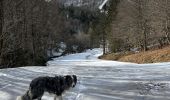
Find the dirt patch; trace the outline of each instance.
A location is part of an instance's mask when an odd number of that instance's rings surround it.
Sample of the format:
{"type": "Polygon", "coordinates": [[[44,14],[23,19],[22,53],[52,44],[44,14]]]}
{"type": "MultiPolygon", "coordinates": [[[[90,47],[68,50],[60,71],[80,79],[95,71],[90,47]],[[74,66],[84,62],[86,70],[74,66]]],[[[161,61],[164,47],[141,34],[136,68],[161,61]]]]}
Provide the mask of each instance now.
{"type": "Polygon", "coordinates": [[[135,53],[133,52],[122,52],[118,53],[112,53],[100,56],[99,59],[112,60],[118,60],[125,56],[131,55],[135,53]]]}
{"type": "Polygon", "coordinates": [[[126,62],[130,62],[142,64],[143,63],[153,63],[166,62],[170,62],[170,46],[169,46],[167,47],[166,47],[162,49],[156,50],[152,50],[144,52],[134,53],[130,52],[122,53],[118,53],[114,54],[116,53],[106,55],[99,57],[102,59],[110,60],[114,60],[126,62]]]}

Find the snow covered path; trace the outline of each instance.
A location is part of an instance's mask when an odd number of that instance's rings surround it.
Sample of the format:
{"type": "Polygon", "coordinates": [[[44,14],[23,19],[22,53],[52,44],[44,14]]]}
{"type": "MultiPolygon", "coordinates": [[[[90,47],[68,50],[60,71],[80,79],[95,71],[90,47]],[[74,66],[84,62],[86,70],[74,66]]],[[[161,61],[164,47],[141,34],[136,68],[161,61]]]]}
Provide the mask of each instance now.
{"type": "MultiPolygon", "coordinates": [[[[53,76],[59,74],[76,74],[79,80],[77,86],[73,89],[67,92],[64,96],[64,100],[170,100],[170,63],[148,64],[142,64],[124,63],[120,62],[100,60],[96,58],[101,55],[102,51],[101,49],[95,49],[93,50],[89,50],[84,53],[74,54],[63,57],[57,58],[52,61],[49,61],[47,67],[30,67],[10,69],[4,69],[0,70],[0,100],[15,100],[17,96],[23,94],[28,88],[30,81],[34,78],[40,76],[44,76],[48,75],[53,76]]],[[[43,100],[53,100],[53,96],[52,96],[47,93],[43,96],[43,100]]]]}

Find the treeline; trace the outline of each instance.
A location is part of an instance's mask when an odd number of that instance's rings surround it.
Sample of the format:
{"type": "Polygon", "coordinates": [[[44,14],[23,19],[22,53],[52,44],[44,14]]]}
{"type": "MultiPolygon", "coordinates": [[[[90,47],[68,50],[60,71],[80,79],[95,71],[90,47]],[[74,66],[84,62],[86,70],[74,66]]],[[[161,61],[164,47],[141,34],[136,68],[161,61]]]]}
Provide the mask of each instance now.
{"type": "Polygon", "coordinates": [[[152,48],[161,48],[166,45],[170,45],[170,1],[168,0],[111,0],[104,6],[102,11],[95,9],[91,6],[87,7],[73,6],[74,5],[68,6],[62,5],[58,3],[58,0],[0,0],[0,68],[14,67],[18,66],[45,65],[49,58],[54,56],[53,53],[55,51],[61,51],[61,46],[64,42],[65,48],[61,55],[64,55],[70,53],[81,52],[87,49],[103,46],[104,53],[111,52],[117,52],[137,50],[141,50],[145,51],[152,48]]]}
{"type": "Polygon", "coordinates": [[[88,48],[91,48],[90,39],[91,35],[89,33],[88,35],[91,24],[91,21],[97,16],[91,11],[87,9],[83,9],[74,7],[73,6],[69,7],[65,7],[65,6],[58,3],[58,0],[0,0],[0,68],[14,67],[23,66],[40,65],[44,65],[49,58],[53,56],[53,51],[59,51],[61,42],[65,44],[66,48],[62,55],[69,53],[81,52],[88,48]]]}
{"type": "Polygon", "coordinates": [[[114,52],[129,51],[135,49],[135,48],[141,50],[145,51],[152,48],[161,48],[166,45],[170,45],[170,1],[168,0],[110,0],[109,6],[107,10],[105,11],[106,15],[104,21],[104,22],[108,22],[102,25],[104,26],[108,26],[103,30],[105,30],[104,35],[106,38],[104,39],[105,43],[105,45],[109,47],[109,52],[114,52]]]}
{"type": "Polygon", "coordinates": [[[91,35],[89,31],[93,20],[95,20],[98,16],[95,11],[94,11],[89,8],[79,7],[73,6],[70,6],[66,7],[62,7],[61,11],[62,13],[62,15],[66,16],[66,21],[67,21],[65,25],[67,26],[65,32],[66,30],[67,36],[66,34],[62,41],[65,43],[66,43],[67,47],[65,52],[62,54],[72,53],[81,52],[87,49],[93,48],[94,47],[96,47],[100,44],[96,44],[96,45],[92,47],[91,43],[91,35]]]}
{"type": "Polygon", "coordinates": [[[53,1],[49,2],[42,0],[2,0],[0,1],[1,5],[0,7],[1,13],[0,11],[1,16],[0,17],[1,20],[0,25],[1,23],[0,32],[0,62],[1,68],[4,67],[24,66],[25,65],[44,65],[48,58],[47,55],[47,50],[52,48],[56,40],[58,33],[61,32],[62,28],[62,23],[58,21],[62,20],[62,19],[58,12],[59,6],[56,0],[51,0],[53,1]]]}

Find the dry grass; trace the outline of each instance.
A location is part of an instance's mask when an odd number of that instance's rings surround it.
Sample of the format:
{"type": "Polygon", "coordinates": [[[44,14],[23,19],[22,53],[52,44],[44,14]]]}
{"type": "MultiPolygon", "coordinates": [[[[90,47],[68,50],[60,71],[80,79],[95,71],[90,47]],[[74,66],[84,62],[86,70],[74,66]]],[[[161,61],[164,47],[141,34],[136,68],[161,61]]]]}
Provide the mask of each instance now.
{"type": "Polygon", "coordinates": [[[135,53],[131,52],[122,52],[120,53],[112,53],[104,55],[99,57],[100,59],[111,60],[118,60],[125,56],[131,55],[135,53]]]}
{"type": "Polygon", "coordinates": [[[103,56],[102,59],[112,60],[116,60],[126,62],[140,63],[138,64],[145,63],[150,63],[165,62],[170,62],[170,46],[168,47],[166,47],[162,49],[149,51],[145,52],[135,53],[137,54],[131,54],[133,53],[124,55],[122,54],[117,54],[115,57],[115,54],[111,54],[103,56]]]}

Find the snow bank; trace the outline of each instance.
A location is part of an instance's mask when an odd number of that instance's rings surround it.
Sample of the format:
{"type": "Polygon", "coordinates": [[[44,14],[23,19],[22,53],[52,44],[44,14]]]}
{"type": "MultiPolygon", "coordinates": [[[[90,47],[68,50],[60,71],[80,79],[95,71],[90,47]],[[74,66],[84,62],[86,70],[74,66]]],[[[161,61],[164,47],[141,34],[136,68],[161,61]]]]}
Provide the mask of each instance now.
{"type": "MultiPolygon", "coordinates": [[[[83,53],[73,54],[53,59],[53,61],[49,61],[47,67],[40,67],[36,66],[20,68],[6,69],[0,69],[0,100],[15,100],[17,96],[21,95],[28,89],[30,81],[34,78],[40,76],[52,76],[57,75],[76,74],[78,77],[78,83],[76,87],[67,92],[63,96],[64,100],[170,100],[170,63],[140,64],[142,65],[131,63],[119,62],[113,61],[109,61],[97,59],[102,53],[102,49],[95,49],[89,50],[83,53]]],[[[53,96],[45,93],[42,100],[53,100],[53,96]]]]}

